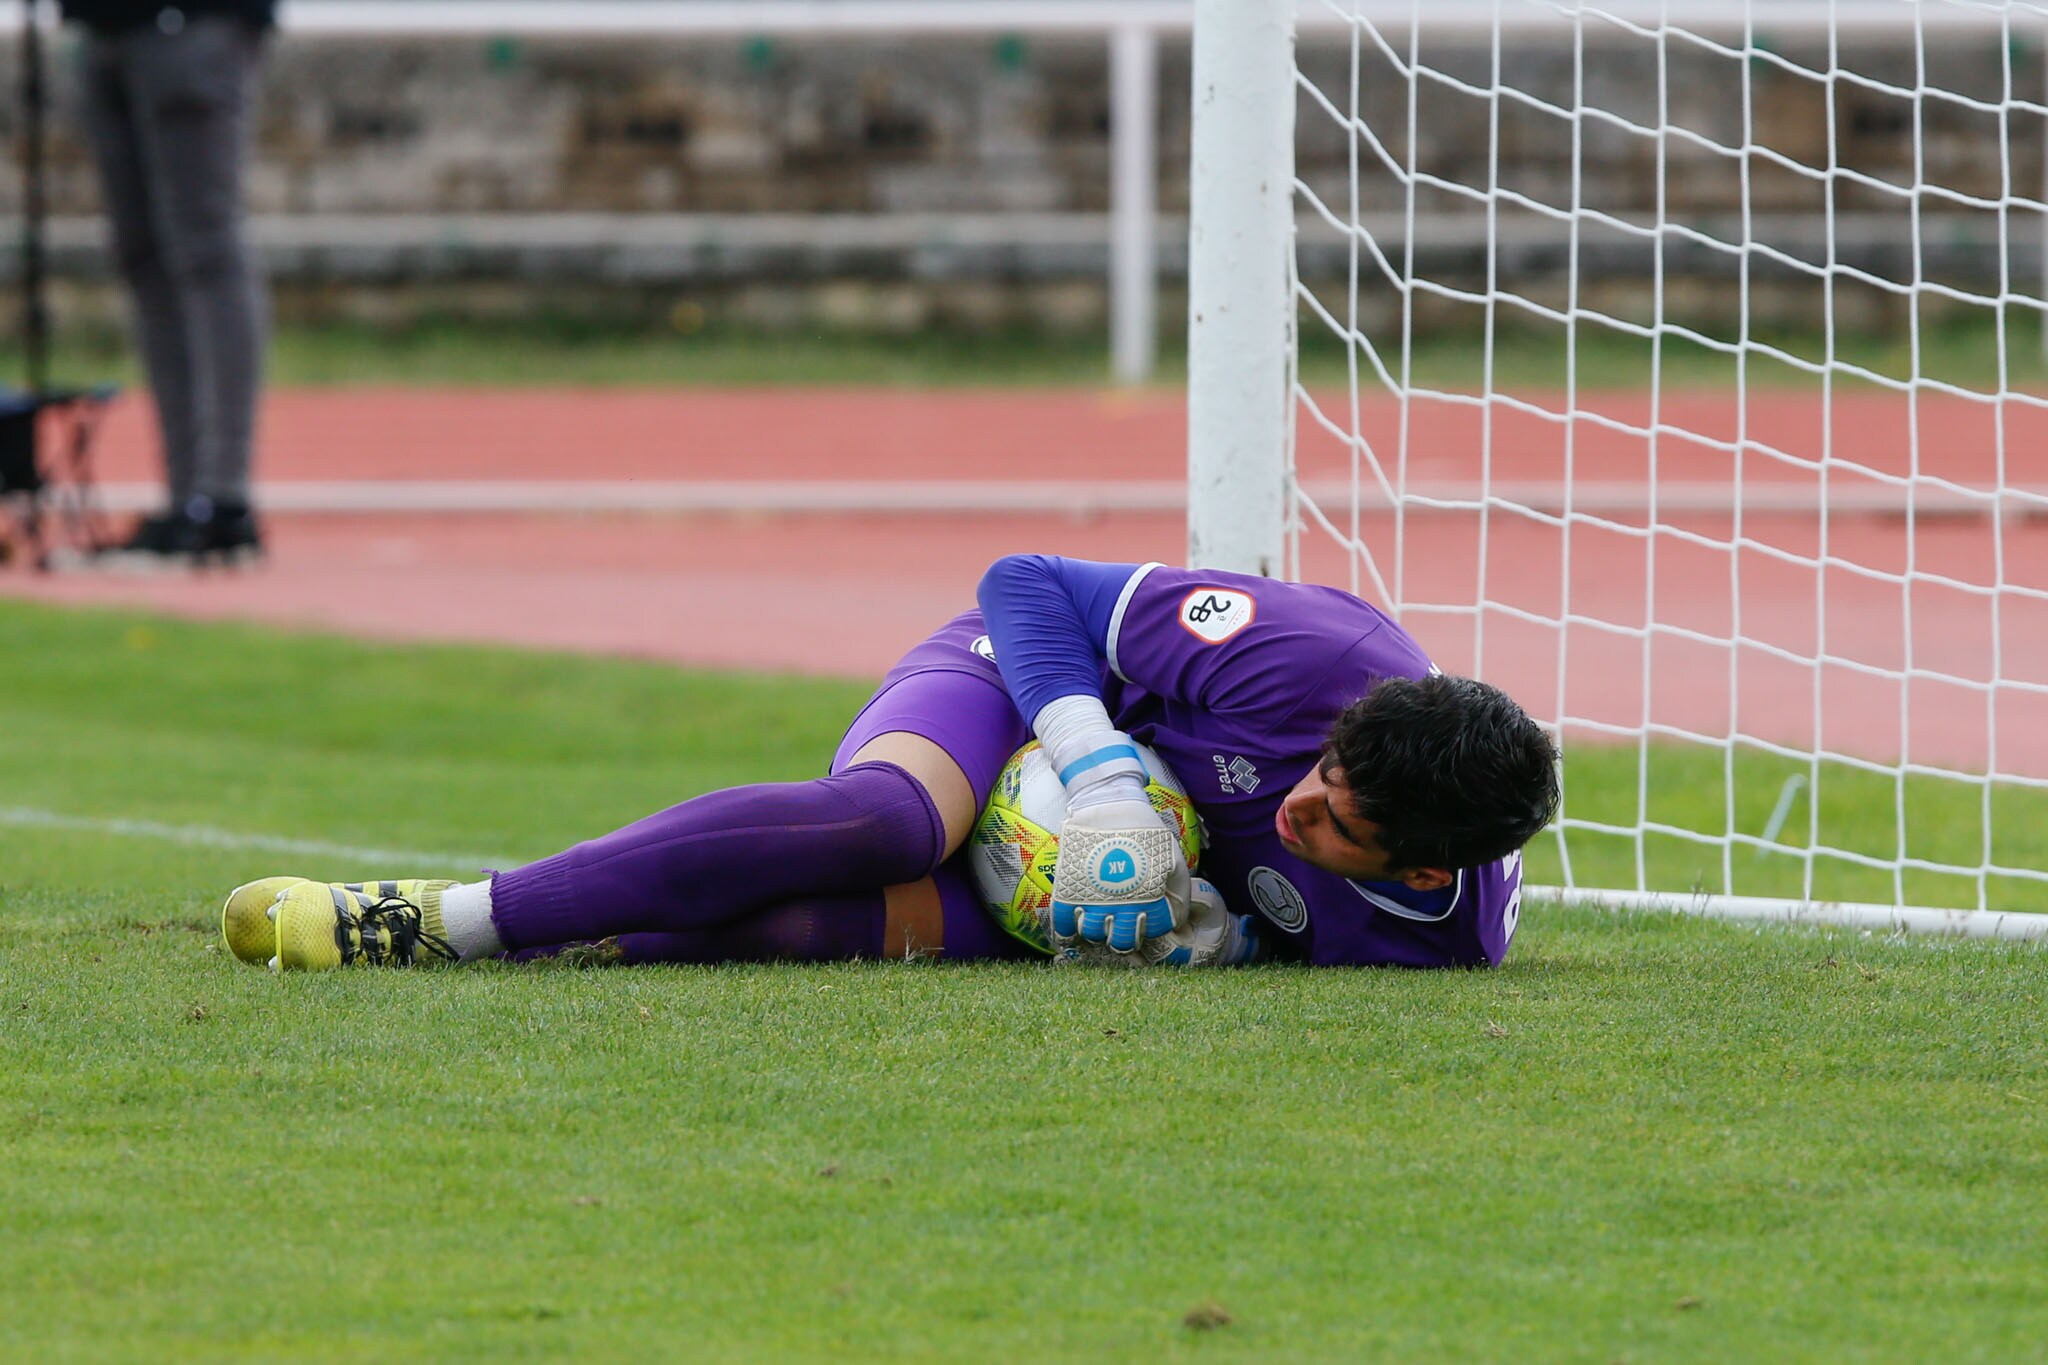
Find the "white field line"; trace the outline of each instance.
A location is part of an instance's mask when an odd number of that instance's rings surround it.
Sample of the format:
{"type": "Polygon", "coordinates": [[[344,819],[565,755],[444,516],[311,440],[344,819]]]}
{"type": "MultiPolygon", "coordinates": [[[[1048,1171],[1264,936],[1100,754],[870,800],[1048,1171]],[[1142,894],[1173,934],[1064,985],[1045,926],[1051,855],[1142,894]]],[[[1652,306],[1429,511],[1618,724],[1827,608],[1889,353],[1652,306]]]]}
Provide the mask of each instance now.
{"type": "MultiPolygon", "coordinates": [[[[269,512],[353,514],[557,513],[1023,514],[1182,513],[1187,503],[1186,481],[694,481],[617,479],[600,481],[432,480],[295,481],[259,483],[253,496],[258,507],[269,512]]],[[[1516,506],[1556,515],[1646,512],[1651,491],[1638,481],[1583,482],[1569,490],[1553,481],[1495,481],[1487,488],[1471,481],[1410,484],[1410,511],[1516,506]]],[[[2008,486],[2002,495],[1882,488],[1831,491],[1830,512],[1975,516],[2048,512],[2048,486],[2008,486]]],[[[1656,494],[1659,513],[1730,514],[1737,504],[1726,484],[1665,484],[1656,494]]],[[[1739,502],[1744,513],[1817,514],[1821,508],[1811,488],[1750,484],[1739,502]]],[[[98,499],[109,512],[140,512],[158,509],[164,496],[159,483],[125,482],[100,485],[98,499]]],[[[1300,491],[1318,503],[1348,503],[1351,485],[1310,481],[1300,491]]],[[[1359,490],[1361,509],[1386,511],[1392,503],[1370,487],[1359,490]]]]}
{"type": "MultiPolygon", "coordinates": [[[[189,847],[268,852],[364,864],[393,864],[392,875],[415,875],[419,869],[455,866],[471,869],[516,867],[527,859],[447,852],[364,847],[318,840],[235,832],[205,826],[164,824],[156,821],[73,816],[31,807],[0,807],[0,827],[53,830],[113,837],[160,840],[189,847]]],[[[366,867],[340,869],[371,875],[366,867]]]]}

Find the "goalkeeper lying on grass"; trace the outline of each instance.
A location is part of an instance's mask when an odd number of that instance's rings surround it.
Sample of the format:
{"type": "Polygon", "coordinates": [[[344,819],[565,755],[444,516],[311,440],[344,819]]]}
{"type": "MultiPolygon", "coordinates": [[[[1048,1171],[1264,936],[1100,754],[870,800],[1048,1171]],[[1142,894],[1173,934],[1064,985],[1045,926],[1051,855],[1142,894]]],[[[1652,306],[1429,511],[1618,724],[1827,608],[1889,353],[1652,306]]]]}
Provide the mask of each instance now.
{"type": "Polygon", "coordinates": [[[538,955],[596,942],[604,960],[682,962],[764,959],[814,960],[930,954],[962,959],[1030,956],[981,906],[960,851],[1006,760],[1035,733],[1056,766],[1068,798],[1046,929],[1060,959],[1225,965],[1270,958],[1334,965],[1474,966],[1499,962],[1513,936],[1520,896],[1520,847],[1549,821],[1558,797],[1554,747],[1518,705],[1490,685],[1438,674],[1415,642],[1381,611],[1341,590],[1214,572],[1013,555],[992,565],[979,586],[980,608],[944,625],[891,670],[842,740],[827,777],[711,792],[538,862],[473,883],[408,880],[349,886],[274,877],[237,889],[226,904],[223,929],[236,956],[290,970],[538,955]],[[1190,875],[1174,836],[1148,801],[1132,737],[1152,745],[1181,776],[1208,831],[1202,868],[1232,912],[1190,875]]]}

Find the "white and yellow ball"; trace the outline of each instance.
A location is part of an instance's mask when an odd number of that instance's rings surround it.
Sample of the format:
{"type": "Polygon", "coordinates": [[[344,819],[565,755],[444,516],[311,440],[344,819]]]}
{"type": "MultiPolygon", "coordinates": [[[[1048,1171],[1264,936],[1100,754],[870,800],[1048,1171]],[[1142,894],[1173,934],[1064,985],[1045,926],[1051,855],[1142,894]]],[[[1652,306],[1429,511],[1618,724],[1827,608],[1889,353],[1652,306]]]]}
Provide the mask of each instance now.
{"type": "MultiPolygon", "coordinates": [[[[1008,933],[1042,952],[1052,953],[1044,922],[1049,910],[1060,831],[1066,815],[1066,792],[1042,747],[1035,739],[1011,756],[967,842],[974,879],[983,904],[1008,933]]],[[[1137,747],[1147,772],[1147,794],[1153,806],[1175,829],[1191,870],[1197,868],[1202,838],[1199,819],[1183,785],[1154,750],[1140,743],[1137,747]]]]}

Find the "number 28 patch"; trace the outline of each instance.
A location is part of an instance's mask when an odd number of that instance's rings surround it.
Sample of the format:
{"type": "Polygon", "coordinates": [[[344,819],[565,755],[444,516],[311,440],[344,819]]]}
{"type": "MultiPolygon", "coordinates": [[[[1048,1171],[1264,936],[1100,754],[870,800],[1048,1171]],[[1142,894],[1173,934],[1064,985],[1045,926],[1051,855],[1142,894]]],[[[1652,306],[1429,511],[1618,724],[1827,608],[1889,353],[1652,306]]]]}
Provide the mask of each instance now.
{"type": "Polygon", "coordinates": [[[1211,644],[1223,643],[1253,622],[1256,604],[1248,593],[1216,587],[1199,587],[1187,594],[1180,606],[1178,615],[1181,625],[1192,634],[1211,644]]]}

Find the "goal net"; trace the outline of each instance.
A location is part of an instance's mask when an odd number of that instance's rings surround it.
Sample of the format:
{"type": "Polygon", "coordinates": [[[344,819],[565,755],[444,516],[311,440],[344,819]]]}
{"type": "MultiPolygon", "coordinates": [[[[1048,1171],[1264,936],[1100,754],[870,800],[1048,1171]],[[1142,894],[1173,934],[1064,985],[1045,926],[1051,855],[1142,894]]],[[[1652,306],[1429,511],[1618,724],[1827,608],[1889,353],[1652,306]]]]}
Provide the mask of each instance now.
{"type": "Polygon", "coordinates": [[[1947,0],[1821,3],[1319,0],[1293,5],[1198,4],[1191,258],[1192,551],[1200,558],[1340,583],[1387,604],[1444,666],[1499,682],[1556,731],[1565,753],[1563,817],[1529,854],[1532,876],[1611,902],[1687,904],[1719,913],[2034,934],[2048,921],[1941,911],[2048,911],[2048,413],[2042,270],[2048,261],[2048,5],[1947,0]],[[1241,123],[1223,156],[1288,157],[1279,192],[1217,157],[1216,124],[1241,123]],[[1285,63],[1279,109],[1248,92],[1285,63]],[[1202,23],[1235,25],[1225,62],[1202,23]],[[1253,269],[1274,239],[1285,267],[1253,269]]]}

